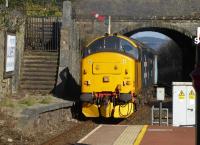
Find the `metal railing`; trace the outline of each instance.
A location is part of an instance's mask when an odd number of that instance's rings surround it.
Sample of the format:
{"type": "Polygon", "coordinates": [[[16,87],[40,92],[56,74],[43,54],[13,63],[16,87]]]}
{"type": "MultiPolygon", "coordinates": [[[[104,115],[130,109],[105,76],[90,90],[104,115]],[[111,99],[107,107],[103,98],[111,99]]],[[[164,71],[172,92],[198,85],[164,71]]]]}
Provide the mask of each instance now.
{"type": "Polygon", "coordinates": [[[166,124],[168,126],[169,125],[168,112],[168,108],[162,108],[162,115],[160,119],[159,117],[159,108],[155,108],[153,105],[151,110],[152,112],[152,125],[157,124],[159,124],[160,122],[159,118],[160,120],[161,119],[161,124],[166,124]]]}
{"type": "Polygon", "coordinates": [[[61,25],[60,18],[58,17],[28,17],[26,18],[25,35],[25,50],[36,51],[41,51],[54,52],[59,50],[60,46],[60,31],[61,25]]]}

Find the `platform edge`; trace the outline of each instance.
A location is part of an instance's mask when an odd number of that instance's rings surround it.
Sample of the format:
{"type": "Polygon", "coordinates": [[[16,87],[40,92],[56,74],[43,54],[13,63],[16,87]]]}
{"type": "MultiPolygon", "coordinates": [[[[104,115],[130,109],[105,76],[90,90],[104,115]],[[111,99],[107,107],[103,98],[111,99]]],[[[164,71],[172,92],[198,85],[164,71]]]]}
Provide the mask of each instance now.
{"type": "Polygon", "coordinates": [[[134,144],[132,145],[140,145],[141,142],[143,138],[146,131],[147,131],[148,125],[144,125],[142,129],[134,142],[134,144]]]}

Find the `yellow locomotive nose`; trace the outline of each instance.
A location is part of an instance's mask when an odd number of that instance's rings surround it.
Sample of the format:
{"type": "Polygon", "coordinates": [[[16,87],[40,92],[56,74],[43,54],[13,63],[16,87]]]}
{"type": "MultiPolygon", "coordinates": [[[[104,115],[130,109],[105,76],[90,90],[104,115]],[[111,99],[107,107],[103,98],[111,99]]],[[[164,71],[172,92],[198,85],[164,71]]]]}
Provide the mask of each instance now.
{"type": "Polygon", "coordinates": [[[135,61],[131,58],[127,56],[123,55],[119,53],[109,52],[102,52],[100,53],[96,53],[87,57],[82,60],[82,69],[83,67],[82,74],[82,85],[82,92],[84,93],[105,92],[115,92],[118,85],[121,85],[120,93],[128,93],[134,89],[131,83],[132,82],[134,82],[135,77],[133,73],[135,69],[134,67],[135,65],[135,61]],[[132,69],[127,69],[127,68],[131,68],[132,69]]]}
{"type": "Polygon", "coordinates": [[[82,60],[82,66],[83,70],[82,74],[82,94],[80,99],[84,102],[82,107],[82,111],[85,116],[90,117],[99,117],[100,114],[105,117],[111,117],[112,113],[116,118],[123,118],[128,116],[133,113],[133,103],[127,103],[133,99],[130,92],[134,92],[135,88],[131,82],[135,82],[135,77],[133,72],[135,71],[135,61],[131,58],[127,56],[123,55],[119,53],[109,52],[102,52],[100,53],[96,53],[87,57],[82,60]],[[118,100],[127,104],[123,107],[112,102],[112,100],[118,100]],[[105,103],[98,103],[101,102],[102,101],[105,103]],[[94,94],[93,96],[90,94],[94,94]]]}

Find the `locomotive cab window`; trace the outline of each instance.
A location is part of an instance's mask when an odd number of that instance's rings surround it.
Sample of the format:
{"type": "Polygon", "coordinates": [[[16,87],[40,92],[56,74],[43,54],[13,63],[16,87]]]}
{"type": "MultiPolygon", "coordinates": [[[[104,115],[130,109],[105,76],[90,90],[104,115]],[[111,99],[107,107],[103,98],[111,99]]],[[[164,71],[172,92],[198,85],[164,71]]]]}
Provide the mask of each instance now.
{"type": "Polygon", "coordinates": [[[88,47],[83,50],[83,57],[85,57],[91,54],[99,52],[106,52],[112,51],[124,53],[129,55],[130,56],[136,58],[134,59],[139,59],[139,55],[138,48],[136,48],[130,43],[126,40],[116,36],[109,36],[107,37],[103,37],[98,39],[91,43],[88,47]]]}

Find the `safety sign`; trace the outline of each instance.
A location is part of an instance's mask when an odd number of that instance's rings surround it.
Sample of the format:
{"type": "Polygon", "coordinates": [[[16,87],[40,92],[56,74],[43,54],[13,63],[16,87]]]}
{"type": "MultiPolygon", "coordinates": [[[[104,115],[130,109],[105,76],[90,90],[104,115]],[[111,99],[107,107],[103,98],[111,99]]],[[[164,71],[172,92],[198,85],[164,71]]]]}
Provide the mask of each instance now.
{"type": "Polygon", "coordinates": [[[181,100],[185,99],[185,95],[182,90],[181,90],[179,94],[179,99],[181,100]]]}
{"type": "Polygon", "coordinates": [[[194,100],[195,98],[195,94],[193,90],[191,90],[189,94],[189,99],[194,100]]]}

